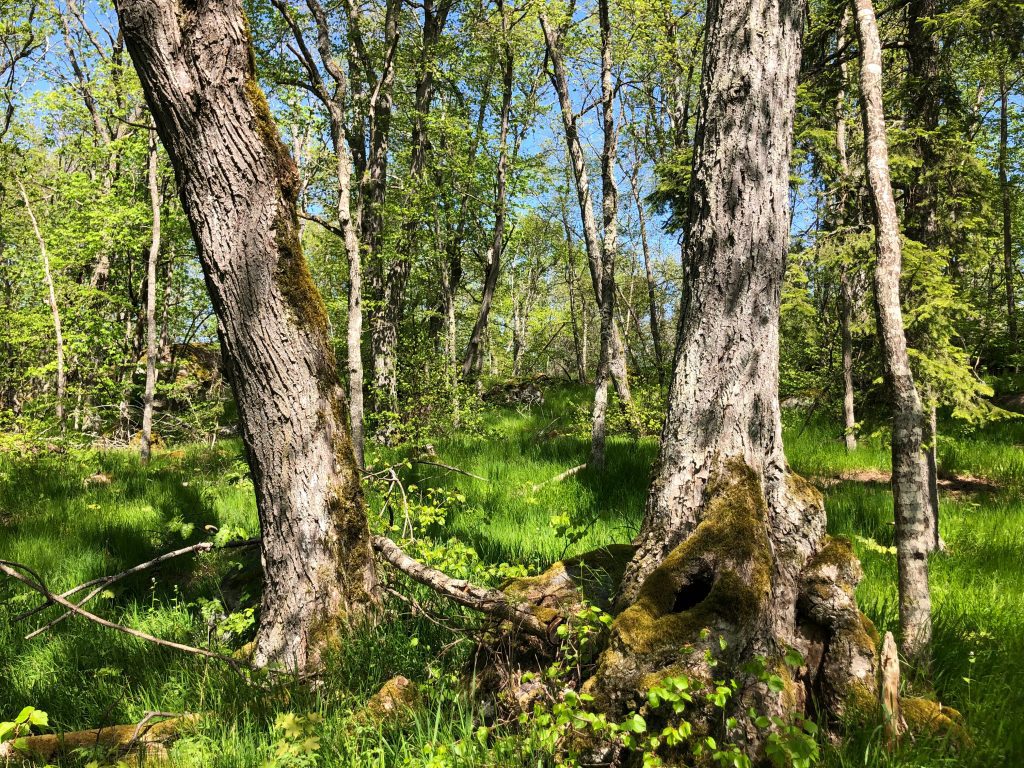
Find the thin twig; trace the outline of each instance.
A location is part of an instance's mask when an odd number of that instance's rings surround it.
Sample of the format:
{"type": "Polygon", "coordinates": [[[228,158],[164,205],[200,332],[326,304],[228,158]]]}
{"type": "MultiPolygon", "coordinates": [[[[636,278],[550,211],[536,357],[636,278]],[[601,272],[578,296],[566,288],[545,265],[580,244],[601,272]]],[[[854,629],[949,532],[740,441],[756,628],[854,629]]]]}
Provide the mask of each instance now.
{"type": "Polygon", "coordinates": [[[0,572],[26,585],[52,602],[63,606],[72,612],[99,625],[137,638],[154,644],[188,653],[222,661],[237,669],[240,663],[234,658],[203,649],[162,639],[134,629],[109,621],[81,608],[65,598],[51,592],[37,575],[26,565],[12,561],[0,560],[0,572]],[[24,575],[18,569],[31,573],[35,580],[24,575]]]}
{"type": "MultiPolygon", "coordinates": [[[[209,551],[216,547],[212,542],[202,542],[194,545],[163,554],[149,561],[139,564],[117,574],[97,578],[74,587],[62,593],[60,597],[67,598],[89,587],[95,587],[85,598],[77,603],[79,607],[83,606],[99,594],[108,586],[127,577],[161,564],[171,559],[195,552],[209,551]]],[[[72,615],[70,610],[26,636],[26,640],[34,638],[72,615]]],[[[40,605],[13,618],[14,622],[20,621],[43,610],[54,603],[50,599],[40,605]]],[[[260,539],[250,539],[226,544],[223,548],[235,548],[253,546],[259,543],[260,539]]]]}

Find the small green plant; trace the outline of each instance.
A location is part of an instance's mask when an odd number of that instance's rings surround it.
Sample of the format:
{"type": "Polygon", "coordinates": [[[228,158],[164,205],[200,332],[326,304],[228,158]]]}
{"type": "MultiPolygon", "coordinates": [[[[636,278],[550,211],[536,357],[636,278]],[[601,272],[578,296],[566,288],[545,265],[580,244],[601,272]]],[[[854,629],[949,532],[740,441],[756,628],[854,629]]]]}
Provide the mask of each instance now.
{"type": "Polygon", "coordinates": [[[323,720],[322,716],[315,712],[304,716],[290,713],[279,714],[275,723],[275,731],[280,735],[274,746],[273,756],[264,763],[264,768],[313,768],[318,765],[320,745],[320,740],[316,734],[323,720]]]}
{"type": "Polygon", "coordinates": [[[9,741],[13,741],[14,747],[19,750],[26,749],[24,738],[31,733],[33,727],[40,729],[47,727],[49,723],[47,712],[26,705],[13,721],[0,722],[0,743],[9,741]]]}

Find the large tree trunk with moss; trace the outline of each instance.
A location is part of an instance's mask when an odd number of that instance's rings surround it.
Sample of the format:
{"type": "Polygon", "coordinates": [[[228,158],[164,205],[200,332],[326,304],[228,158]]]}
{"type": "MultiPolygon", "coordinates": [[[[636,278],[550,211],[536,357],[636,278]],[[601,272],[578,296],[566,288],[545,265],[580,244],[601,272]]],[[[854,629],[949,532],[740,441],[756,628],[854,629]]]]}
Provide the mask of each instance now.
{"type": "Polygon", "coordinates": [[[343,624],[360,618],[375,605],[377,591],[368,527],[348,430],[345,397],[339,382],[324,304],[311,278],[299,241],[296,210],[297,170],[280,139],[266,101],[256,81],[246,18],[240,0],[184,6],[169,0],[119,0],[118,11],[125,38],[162,141],[172,161],[183,205],[190,223],[218,324],[218,331],[239,410],[242,435],[253,477],[261,527],[265,583],[255,662],[308,670],[316,668],[343,624]]]}
{"type": "MultiPolygon", "coordinates": [[[[601,708],[618,715],[644,706],[648,689],[664,677],[684,674],[701,681],[735,678],[740,685],[726,712],[737,719],[723,734],[722,718],[705,709],[691,715],[707,731],[742,742],[749,753],[758,753],[766,735],[748,714],[748,707],[768,716],[810,711],[812,696],[819,707],[837,714],[876,697],[876,650],[852,594],[861,571],[847,543],[827,538],[821,494],[788,471],[784,457],[778,391],[779,308],[789,236],[788,178],[792,127],[805,7],[801,0],[717,0],[709,4],[685,257],[687,291],[681,308],[677,357],[669,395],[669,407],[642,527],[617,599],[619,612],[596,672],[585,687],[601,708]],[[769,684],[747,664],[761,657],[783,685],[769,684]],[[800,650],[806,662],[793,670],[782,661],[788,648],[800,650]]],[[[672,716],[649,706],[649,720],[672,716]]]]}
{"type": "Polygon", "coordinates": [[[932,528],[930,521],[927,472],[922,451],[924,414],[910,366],[901,308],[899,283],[902,263],[899,225],[889,172],[888,152],[882,97],[882,60],[880,39],[871,0],[856,0],[857,24],[861,63],[861,109],[864,126],[866,163],[875,217],[876,266],[874,275],[877,328],[882,349],[883,369],[892,407],[892,484],[895,506],[896,540],[899,582],[901,649],[908,658],[920,661],[925,655],[931,634],[930,603],[927,557],[932,528]]]}

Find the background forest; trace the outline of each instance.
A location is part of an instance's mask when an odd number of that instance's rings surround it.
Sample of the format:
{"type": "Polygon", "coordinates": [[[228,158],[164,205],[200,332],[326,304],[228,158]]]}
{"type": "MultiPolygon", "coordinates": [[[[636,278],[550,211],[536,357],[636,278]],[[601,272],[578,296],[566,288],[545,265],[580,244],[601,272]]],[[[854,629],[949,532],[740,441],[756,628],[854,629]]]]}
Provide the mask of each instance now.
{"type": "MultiPolygon", "coordinates": [[[[297,170],[298,239],[324,303],[371,531],[399,539],[408,554],[451,576],[491,587],[542,573],[557,560],[636,539],[665,420],[691,280],[680,256],[699,210],[689,202],[694,154],[702,139],[702,69],[710,6],[687,0],[607,0],[600,3],[464,0],[245,0],[247,31],[270,130],[277,128],[297,170]]],[[[154,646],[60,613],[30,614],[39,597],[8,582],[0,584],[0,721],[0,737],[133,724],[120,748],[97,736],[51,759],[76,766],[138,761],[135,724],[168,717],[178,725],[159,757],[187,766],[532,765],[585,764],[569,731],[582,703],[563,681],[592,662],[588,648],[608,615],[584,606],[563,650],[540,676],[543,690],[516,718],[465,695],[465,670],[478,669],[496,627],[398,571],[382,578],[384,618],[357,631],[329,656],[321,685],[223,662],[250,647],[260,618],[257,495],[220,334],[214,277],[204,273],[173,165],[162,145],[115,8],[105,0],[0,0],[0,557],[31,565],[57,592],[188,546],[190,555],[98,588],[89,609],[127,628],[207,651],[206,658],[154,646]]],[[[891,0],[877,7],[890,174],[903,238],[900,292],[909,359],[925,413],[923,446],[938,529],[930,574],[933,632],[929,664],[912,658],[902,691],[959,711],[926,718],[897,746],[883,723],[849,719],[820,735],[812,721],[779,723],[775,765],[1010,766],[1023,763],[1024,550],[1024,371],[1021,267],[1024,254],[1024,8],[1012,0],[891,0]]],[[[881,634],[900,628],[890,455],[891,415],[873,281],[877,250],[864,132],[855,14],[845,3],[811,0],[804,28],[788,185],[792,215],[779,322],[779,398],[788,464],[824,492],[829,534],[848,537],[864,571],[856,602],[881,634]]],[[[608,737],[649,765],[674,762],[637,722],[624,718],[608,737]]],[[[742,767],[744,750],[707,736],[691,759],[742,767]]],[[[691,700],[666,688],[661,701],[691,700]]]]}

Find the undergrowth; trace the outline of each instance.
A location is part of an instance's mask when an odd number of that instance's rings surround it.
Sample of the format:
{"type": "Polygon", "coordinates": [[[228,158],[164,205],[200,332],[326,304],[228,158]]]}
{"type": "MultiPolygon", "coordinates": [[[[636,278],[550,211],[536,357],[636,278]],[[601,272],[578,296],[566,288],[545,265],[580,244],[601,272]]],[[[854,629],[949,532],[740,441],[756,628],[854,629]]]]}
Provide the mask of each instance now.
{"type": "MultiPolygon", "coordinates": [[[[60,731],[140,721],[147,711],[206,713],[172,749],[172,764],[186,766],[316,765],[321,766],[550,765],[553,760],[535,721],[517,735],[489,730],[463,694],[462,677],[472,662],[472,646],[462,630],[474,627],[477,618],[403,582],[400,587],[430,609],[428,616],[392,599],[381,623],[353,634],[331,660],[325,684],[315,691],[280,679],[255,681],[213,661],[186,656],[71,618],[29,642],[23,635],[58,614],[51,611],[13,625],[12,617],[39,602],[35,596],[6,582],[0,584],[0,720],[14,720],[26,705],[48,712],[48,727],[60,731]],[[386,680],[399,673],[418,683],[424,696],[409,719],[372,724],[352,715],[386,680]]],[[[411,521],[422,534],[417,552],[462,575],[493,584],[514,573],[535,572],[558,558],[631,538],[639,524],[657,441],[618,435],[609,440],[607,469],[599,474],[583,470],[559,482],[545,482],[586,460],[588,441],[579,426],[586,393],[559,387],[540,406],[485,409],[477,436],[447,438],[370,455],[375,467],[401,462],[411,521]],[[456,466],[474,478],[438,465],[456,466]]],[[[935,630],[932,685],[940,701],[964,712],[974,747],[958,755],[921,741],[889,754],[879,732],[851,732],[840,746],[822,743],[822,763],[835,766],[984,766],[1024,764],[1024,731],[1017,723],[1024,706],[1024,502],[1024,424],[1009,420],[972,433],[951,432],[939,442],[942,473],[991,481],[943,493],[940,528],[949,552],[933,557],[931,573],[935,630]]],[[[55,591],[132,565],[178,546],[211,538],[217,529],[239,536],[257,534],[254,500],[237,441],[159,451],[148,468],[127,451],[0,453],[0,552],[4,558],[30,564],[55,591]]],[[[866,572],[857,599],[881,631],[898,629],[891,496],[884,480],[890,458],[881,437],[863,439],[856,453],[846,454],[837,424],[791,415],[786,423],[786,452],[794,471],[825,481],[830,532],[851,537],[866,572]],[[882,480],[841,479],[871,469],[882,480]]],[[[127,625],[189,644],[232,647],[251,637],[251,622],[231,618],[255,591],[253,555],[221,550],[174,562],[116,585],[92,604],[95,611],[127,625]]],[[[385,483],[367,490],[373,527],[400,535],[407,509],[385,483]]]]}

